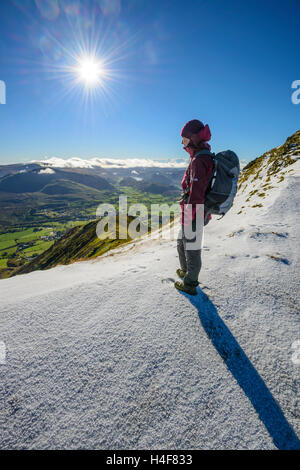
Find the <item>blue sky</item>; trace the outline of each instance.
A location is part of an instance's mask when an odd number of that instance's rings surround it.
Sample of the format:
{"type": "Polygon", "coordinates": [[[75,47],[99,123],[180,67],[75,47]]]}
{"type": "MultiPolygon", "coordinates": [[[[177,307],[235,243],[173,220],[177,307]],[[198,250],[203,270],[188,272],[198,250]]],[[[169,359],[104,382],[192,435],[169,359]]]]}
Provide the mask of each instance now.
{"type": "Polygon", "coordinates": [[[282,143],[290,135],[300,128],[300,105],[291,104],[292,82],[300,78],[299,62],[300,42],[299,33],[300,7],[298,1],[254,0],[249,1],[197,0],[83,0],[1,0],[0,5],[0,79],[6,83],[6,105],[0,105],[0,163],[12,163],[55,156],[63,158],[76,157],[88,158],[98,157],[168,159],[187,157],[181,145],[180,129],[187,120],[197,118],[209,124],[212,132],[212,150],[218,151],[229,148],[237,152],[240,158],[249,160],[282,143]],[[82,50],[89,52],[97,51],[97,58],[105,60],[110,76],[88,97],[83,83],[74,83],[76,73],[70,72],[82,50]]]}

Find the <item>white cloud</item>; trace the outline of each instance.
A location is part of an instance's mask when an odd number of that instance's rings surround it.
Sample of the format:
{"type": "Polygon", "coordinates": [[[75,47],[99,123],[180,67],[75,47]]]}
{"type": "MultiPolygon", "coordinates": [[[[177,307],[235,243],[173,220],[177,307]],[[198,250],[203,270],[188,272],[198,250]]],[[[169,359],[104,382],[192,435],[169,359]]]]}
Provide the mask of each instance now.
{"type": "MultiPolygon", "coordinates": [[[[46,156],[44,160],[33,160],[29,163],[37,163],[48,167],[65,168],[89,168],[91,169],[95,167],[108,168],[134,168],[138,167],[169,168],[186,168],[188,163],[187,159],[162,160],[140,159],[127,159],[101,158],[83,159],[75,157],[67,159],[54,157],[48,158],[46,156]]],[[[240,163],[241,170],[249,161],[241,158],[240,163]]],[[[131,173],[136,175],[140,174],[136,170],[132,170],[131,173]]],[[[50,170],[46,173],[50,174],[50,170]]],[[[44,173],[46,171],[40,170],[44,173]]]]}
{"type": "Polygon", "coordinates": [[[99,158],[95,158],[87,160],[79,158],[75,158],[65,159],[55,157],[49,158],[46,157],[45,160],[40,161],[36,160],[31,161],[30,163],[37,163],[42,165],[60,168],[91,168],[95,167],[110,168],[123,168],[146,167],[173,168],[184,168],[188,165],[186,160],[179,161],[174,160],[170,161],[162,161],[146,159],[117,159],[99,158]]]}
{"type": "Polygon", "coordinates": [[[54,170],[50,168],[45,168],[47,169],[43,169],[38,172],[38,174],[55,174],[55,171],[54,170]]]}

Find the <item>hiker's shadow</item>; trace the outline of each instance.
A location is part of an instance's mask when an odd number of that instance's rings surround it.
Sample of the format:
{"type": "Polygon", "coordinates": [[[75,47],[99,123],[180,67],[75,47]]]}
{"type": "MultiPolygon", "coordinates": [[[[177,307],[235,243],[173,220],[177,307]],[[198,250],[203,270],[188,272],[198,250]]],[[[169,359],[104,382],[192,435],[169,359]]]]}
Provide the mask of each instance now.
{"type": "Polygon", "coordinates": [[[280,407],[274,398],[261,377],[241,347],[219,315],[215,307],[207,295],[198,287],[198,296],[191,296],[181,292],[191,303],[197,310],[202,325],[207,335],[237,382],[248,398],[271,436],[276,447],[282,450],[300,449],[300,442],[297,436],[285,417],[280,407]]]}

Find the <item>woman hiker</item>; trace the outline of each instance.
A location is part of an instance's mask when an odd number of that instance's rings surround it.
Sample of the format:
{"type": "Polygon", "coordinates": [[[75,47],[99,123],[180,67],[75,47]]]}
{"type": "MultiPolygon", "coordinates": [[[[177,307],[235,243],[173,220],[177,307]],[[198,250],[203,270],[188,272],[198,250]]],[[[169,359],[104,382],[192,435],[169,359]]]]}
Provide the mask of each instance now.
{"type": "MultiPolygon", "coordinates": [[[[204,204],[206,191],[210,182],[214,166],[213,158],[210,151],[211,147],[208,143],[211,137],[211,133],[208,125],[204,125],[200,120],[191,120],[185,124],[181,132],[183,148],[190,154],[190,162],[182,180],[183,196],[181,200],[181,228],[178,235],[177,244],[180,265],[180,269],[176,271],[178,275],[184,281],[176,281],[174,285],[178,289],[192,295],[197,295],[198,278],[201,267],[201,249],[189,249],[188,245],[192,243],[194,239],[186,238],[187,227],[196,232],[196,224],[197,204],[204,204]],[[190,212],[184,209],[186,204],[189,204],[190,212]]],[[[212,216],[204,211],[204,226],[208,223],[212,216]]]]}

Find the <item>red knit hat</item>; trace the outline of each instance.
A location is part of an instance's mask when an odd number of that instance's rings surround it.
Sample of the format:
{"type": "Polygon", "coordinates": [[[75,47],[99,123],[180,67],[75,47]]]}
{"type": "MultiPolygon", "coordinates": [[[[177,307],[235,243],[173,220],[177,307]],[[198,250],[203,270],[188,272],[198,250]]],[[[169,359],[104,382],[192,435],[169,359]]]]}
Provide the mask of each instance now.
{"type": "Polygon", "coordinates": [[[181,136],[190,139],[192,147],[197,147],[202,141],[202,147],[210,149],[210,145],[206,143],[211,139],[211,134],[210,129],[208,125],[204,125],[201,121],[194,119],[195,120],[188,121],[183,127],[181,131],[181,136]]]}
{"type": "Polygon", "coordinates": [[[183,127],[181,131],[181,135],[182,137],[191,138],[192,135],[196,134],[201,130],[204,128],[204,124],[200,121],[195,119],[187,122],[183,127]]]}

